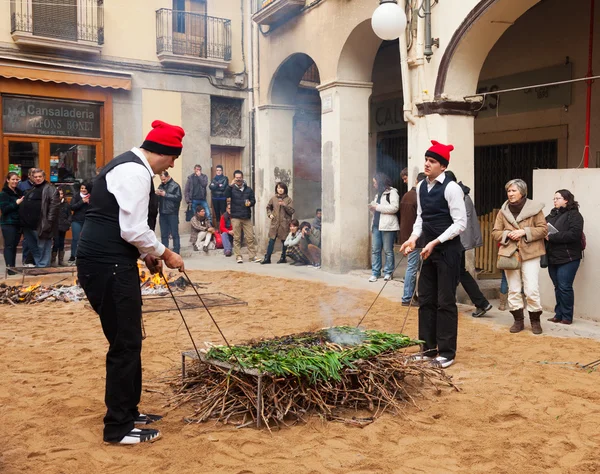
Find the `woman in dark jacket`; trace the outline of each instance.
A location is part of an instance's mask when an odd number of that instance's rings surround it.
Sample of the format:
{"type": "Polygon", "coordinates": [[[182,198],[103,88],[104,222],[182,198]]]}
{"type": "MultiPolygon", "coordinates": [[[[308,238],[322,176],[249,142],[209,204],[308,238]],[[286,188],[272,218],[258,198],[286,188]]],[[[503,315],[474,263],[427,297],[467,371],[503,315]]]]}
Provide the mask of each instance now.
{"type": "Polygon", "coordinates": [[[74,194],[70,206],[72,213],[72,220],[71,224],[72,228],[72,235],[71,254],[69,259],[69,263],[75,264],[75,259],[79,237],[84,223],[85,217],[89,204],[91,189],[90,183],[82,183],[79,192],[74,194]]]}
{"type": "Polygon", "coordinates": [[[65,236],[71,225],[71,215],[69,203],[66,201],[64,189],[61,185],[58,189],[60,200],[58,215],[58,225],[57,234],[54,238],[51,259],[51,264],[53,266],[58,256],[58,266],[64,266],[64,252],[65,236]]]}
{"type": "Polygon", "coordinates": [[[548,320],[552,322],[566,324],[572,324],[573,318],[574,298],[573,283],[582,258],[582,239],[584,220],[579,211],[579,204],[575,201],[574,196],[571,192],[565,189],[556,191],[554,198],[554,208],[546,218],[549,225],[549,230],[547,238],[548,271],[554,285],[556,302],[554,317],[548,320]]]}
{"type": "Polygon", "coordinates": [[[20,180],[17,173],[11,172],[7,175],[0,197],[0,224],[4,240],[4,254],[5,264],[8,269],[8,274],[12,275],[16,273],[9,268],[16,266],[16,260],[17,246],[21,236],[19,221],[19,206],[23,200],[23,193],[17,186],[20,180]]]}

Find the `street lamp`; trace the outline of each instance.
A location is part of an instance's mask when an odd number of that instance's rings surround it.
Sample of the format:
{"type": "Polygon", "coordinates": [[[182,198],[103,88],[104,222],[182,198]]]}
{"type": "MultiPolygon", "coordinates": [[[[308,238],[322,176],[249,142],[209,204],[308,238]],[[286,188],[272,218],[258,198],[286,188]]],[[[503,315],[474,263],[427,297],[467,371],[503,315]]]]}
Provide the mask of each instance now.
{"type": "Polygon", "coordinates": [[[398,39],[405,31],[407,23],[406,15],[403,8],[397,2],[397,0],[380,0],[380,4],[372,15],[371,21],[373,30],[380,39],[390,41],[398,39]]]}

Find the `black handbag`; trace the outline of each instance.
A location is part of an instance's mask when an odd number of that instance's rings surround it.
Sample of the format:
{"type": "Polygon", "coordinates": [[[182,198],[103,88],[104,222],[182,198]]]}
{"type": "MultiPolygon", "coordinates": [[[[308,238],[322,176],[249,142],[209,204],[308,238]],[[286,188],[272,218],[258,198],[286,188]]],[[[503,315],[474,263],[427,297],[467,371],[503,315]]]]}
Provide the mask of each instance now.
{"type": "Polygon", "coordinates": [[[194,213],[192,209],[192,205],[190,204],[189,203],[185,214],[185,216],[186,222],[190,222],[191,220],[194,215],[194,213]]]}
{"type": "Polygon", "coordinates": [[[548,266],[548,256],[549,255],[545,254],[540,257],[540,267],[543,268],[547,268],[548,266]]]}

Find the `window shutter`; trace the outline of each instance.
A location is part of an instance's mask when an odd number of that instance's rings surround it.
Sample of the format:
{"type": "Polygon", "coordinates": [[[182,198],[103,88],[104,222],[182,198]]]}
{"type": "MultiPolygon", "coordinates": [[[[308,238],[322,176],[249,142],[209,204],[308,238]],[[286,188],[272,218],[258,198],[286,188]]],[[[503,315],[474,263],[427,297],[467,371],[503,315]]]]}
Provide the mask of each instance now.
{"type": "Polygon", "coordinates": [[[77,6],[78,0],[32,0],[33,34],[37,36],[52,37],[75,41],[78,41],[77,26],[78,28],[77,13],[77,6]]]}

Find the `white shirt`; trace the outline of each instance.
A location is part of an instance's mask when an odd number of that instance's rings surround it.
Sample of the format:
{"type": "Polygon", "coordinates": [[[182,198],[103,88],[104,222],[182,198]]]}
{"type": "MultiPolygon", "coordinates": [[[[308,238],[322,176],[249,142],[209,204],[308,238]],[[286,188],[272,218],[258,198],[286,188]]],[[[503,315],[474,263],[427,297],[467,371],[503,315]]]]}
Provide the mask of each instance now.
{"type": "MultiPolygon", "coordinates": [[[[440,243],[453,239],[466,229],[467,221],[467,216],[464,201],[464,194],[460,186],[455,182],[449,182],[444,191],[444,196],[448,204],[449,211],[453,222],[441,235],[437,237],[440,243]]],[[[420,188],[425,182],[427,186],[427,192],[430,192],[436,181],[442,184],[445,182],[446,176],[443,171],[432,183],[427,178],[419,183],[416,190],[417,194],[417,216],[412,233],[413,236],[420,237],[422,233],[422,210],[420,200],[420,188]]]]}
{"type": "Polygon", "coordinates": [[[140,158],[146,169],[142,167],[137,163],[123,163],[106,174],[107,190],[114,195],[119,206],[119,215],[120,235],[124,240],[138,248],[142,258],[149,254],[158,257],[164,253],[166,247],[159,242],[155,234],[148,226],[149,193],[154,173],[142,151],[136,147],[130,150],[140,158]]]}

